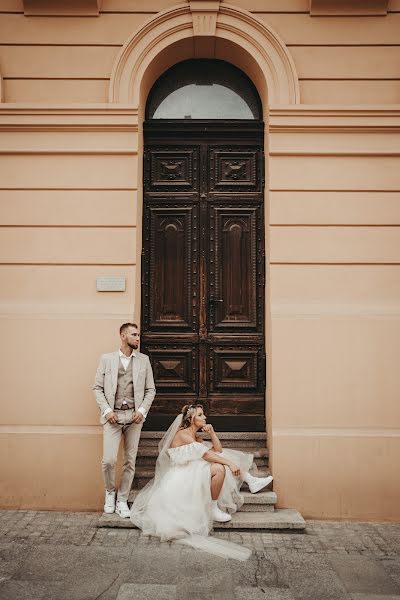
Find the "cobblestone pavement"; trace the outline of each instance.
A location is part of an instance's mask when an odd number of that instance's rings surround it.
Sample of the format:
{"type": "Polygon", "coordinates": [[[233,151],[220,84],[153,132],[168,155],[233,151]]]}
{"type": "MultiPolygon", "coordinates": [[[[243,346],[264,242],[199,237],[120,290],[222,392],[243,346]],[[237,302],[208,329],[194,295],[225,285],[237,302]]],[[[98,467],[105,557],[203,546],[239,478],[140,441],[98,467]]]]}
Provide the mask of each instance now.
{"type": "Polygon", "coordinates": [[[141,535],[138,530],[97,528],[99,514],[22,511],[0,511],[0,600],[28,599],[39,600],[98,600],[161,599],[198,600],[233,598],[275,600],[334,600],[400,600],[400,524],[316,521],[308,521],[306,533],[218,532],[213,534],[253,549],[252,557],[244,563],[224,560],[183,546],[159,542],[141,535]]]}

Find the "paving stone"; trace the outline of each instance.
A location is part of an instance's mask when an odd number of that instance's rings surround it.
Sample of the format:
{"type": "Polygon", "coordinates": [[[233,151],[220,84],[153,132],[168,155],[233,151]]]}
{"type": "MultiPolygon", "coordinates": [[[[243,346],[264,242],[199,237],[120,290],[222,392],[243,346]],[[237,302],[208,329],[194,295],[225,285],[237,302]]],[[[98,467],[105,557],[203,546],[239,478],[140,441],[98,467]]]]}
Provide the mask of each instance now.
{"type": "Polygon", "coordinates": [[[291,552],[283,552],[280,556],[283,569],[285,573],[290,586],[290,591],[296,600],[348,600],[348,595],[345,588],[340,579],[330,565],[326,558],[315,555],[309,555],[295,554],[291,552]]]}
{"type": "Polygon", "coordinates": [[[368,557],[360,556],[331,556],[329,560],[334,569],[344,584],[347,590],[352,593],[356,592],[370,594],[400,594],[400,588],[387,574],[383,566],[368,557]]]}
{"type": "Polygon", "coordinates": [[[214,570],[206,571],[199,575],[197,569],[194,569],[181,575],[176,586],[176,600],[232,600],[234,593],[234,586],[231,571],[225,560],[225,569],[219,570],[214,570]]]}
{"type": "MultiPolygon", "coordinates": [[[[381,558],[380,563],[384,568],[394,582],[400,587],[400,558],[395,558],[391,556],[385,558],[381,558]]],[[[398,554],[400,554],[400,544],[397,546],[398,550],[398,554]]],[[[387,554],[387,550],[385,547],[386,552],[387,554]]],[[[391,554],[391,551],[388,552],[391,554]]],[[[399,528],[400,530],[400,525],[399,528]]]]}
{"type": "Polygon", "coordinates": [[[117,598],[116,600],[176,600],[176,585],[148,584],[138,584],[130,583],[128,584],[124,584],[120,587],[117,598]]]}
{"type": "Polygon", "coordinates": [[[355,593],[350,596],[351,600],[400,600],[400,595],[383,595],[360,593],[355,593]]]}
{"type": "Polygon", "coordinates": [[[235,599],[238,600],[294,600],[294,598],[290,591],[278,588],[242,587],[235,587],[235,599]]]}
{"type": "Polygon", "coordinates": [[[66,593],[64,584],[61,582],[47,582],[17,581],[12,580],[4,581],[0,581],[0,600],[66,600],[66,593]]]}

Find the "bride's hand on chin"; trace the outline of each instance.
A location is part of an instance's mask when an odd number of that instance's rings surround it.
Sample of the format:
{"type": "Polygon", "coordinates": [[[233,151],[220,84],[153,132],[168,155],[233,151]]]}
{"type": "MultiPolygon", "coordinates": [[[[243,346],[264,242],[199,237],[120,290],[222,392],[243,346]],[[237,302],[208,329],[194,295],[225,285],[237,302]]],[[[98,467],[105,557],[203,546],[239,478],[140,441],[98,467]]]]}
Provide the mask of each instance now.
{"type": "Polygon", "coordinates": [[[228,465],[231,471],[234,476],[240,476],[241,472],[239,467],[233,463],[232,463],[228,465]]]}
{"type": "Polygon", "coordinates": [[[202,430],[202,432],[210,434],[214,432],[213,426],[211,424],[207,424],[203,426],[201,430],[202,430]]]}

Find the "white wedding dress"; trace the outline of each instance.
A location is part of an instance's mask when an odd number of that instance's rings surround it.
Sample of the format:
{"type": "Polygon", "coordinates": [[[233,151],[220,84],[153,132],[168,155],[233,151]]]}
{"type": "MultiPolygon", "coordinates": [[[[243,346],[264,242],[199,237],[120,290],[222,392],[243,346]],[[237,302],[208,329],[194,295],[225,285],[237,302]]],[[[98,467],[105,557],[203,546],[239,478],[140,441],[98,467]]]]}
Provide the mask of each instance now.
{"type": "MultiPolygon", "coordinates": [[[[212,502],[210,486],[211,478],[211,464],[203,459],[203,455],[213,447],[210,442],[194,442],[173,448],[169,446],[182,421],[180,414],[161,442],[155,477],[137,496],[131,508],[131,520],[144,534],[157,537],[163,541],[178,541],[220,556],[242,560],[246,560],[251,552],[242,546],[207,536],[213,527],[212,512],[212,502]]],[[[244,480],[240,477],[235,477],[229,468],[225,467],[225,478],[218,502],[220,509],[233,514],[244,502],[239,490],[244,480]]],[[[219,455],[231,461],[240,467],[242,473],[256,470],[252,455],[237,450],[225,449],[219,455]]]]}

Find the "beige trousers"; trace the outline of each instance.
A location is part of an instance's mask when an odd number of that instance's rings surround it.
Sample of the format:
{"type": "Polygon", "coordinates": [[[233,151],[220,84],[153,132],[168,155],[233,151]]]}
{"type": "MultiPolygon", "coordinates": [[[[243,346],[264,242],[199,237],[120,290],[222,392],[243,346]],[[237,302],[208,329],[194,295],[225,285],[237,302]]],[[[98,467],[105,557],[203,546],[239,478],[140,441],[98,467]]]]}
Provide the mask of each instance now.
{"type": "Polygon", "coordinates": [[[117,500],[123,501],[127,501],[129,493],[131,489],[135,471],[135,466],[138,447],[143,421],[139,424],[132,423],[132,419],[135,409],[123,410],[114,409],[119,421],[114,424],[107,422],[103,425],[103,449],[102,470],[106,489],[110,491],[115,489],[115,468],[122,435],[124,440],[124,457],[120,485],[117,496],[117,500]]]}

